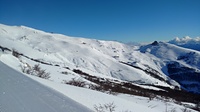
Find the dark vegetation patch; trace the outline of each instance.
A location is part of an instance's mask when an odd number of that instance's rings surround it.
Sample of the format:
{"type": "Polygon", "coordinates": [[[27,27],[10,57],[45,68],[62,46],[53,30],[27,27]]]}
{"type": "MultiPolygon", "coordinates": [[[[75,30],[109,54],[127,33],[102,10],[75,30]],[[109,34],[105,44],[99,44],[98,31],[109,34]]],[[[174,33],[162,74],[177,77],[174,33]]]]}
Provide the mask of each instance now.
{"type": "Polygon", "coordinates": [[[8,51],[12,52],[12,55],[16,57],[16,58],[20,58],[21,56],[31,60],[42,64],[54,66],[59,66],[57,67],[61,66],[57,64],[56,65],[50,64],[52,63],[45,62],[41,60],[32,58],[23,54],[18,52],[17,50],[13,49],[11,50],[5,47],[0,46],[0,48],[3,52],[8,51]]]}
{"type": "Polygon", "coordinates": [[[158,95],[165,98],[171,98],[177,101],[181,101],[188,102],[196,103],[200,102],[200,95],[187,92],[188,91],[181,90],[177,90],[166,87],[158,86],[153,86],[162,89],[164,89],[163,90],[157,90],[147,89],[137,86],[130,82],[120,82],[109,79],[103,78],[101,78],[94,76],[89,75],[89,74],[77,69],[74,69],[73,71],[78,74],[82,76],[84,78],[92,82],[97,84],[105,91],[109,91],[112,93],[121,93],[135,95],[147,97],[157,96],[158,95]]]}
{"type": "Polygon", "coordinates": [[[63,83],[76,86],[81,87],[85,87],[86,86],[86,82],[81,80],[78,80],[74,78],[71,79],[73,80],[67,81],[66,81],[63,83]]]}

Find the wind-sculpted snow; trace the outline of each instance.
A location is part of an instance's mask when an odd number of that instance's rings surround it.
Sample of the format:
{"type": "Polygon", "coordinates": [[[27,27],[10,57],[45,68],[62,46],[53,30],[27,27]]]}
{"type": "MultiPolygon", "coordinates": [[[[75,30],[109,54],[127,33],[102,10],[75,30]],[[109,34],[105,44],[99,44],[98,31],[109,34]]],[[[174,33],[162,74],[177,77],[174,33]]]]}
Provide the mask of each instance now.
{"type": "Polygon", "coordinates": [[[61,94],[51,89],[46,87],[16,71],[10,68],[1,62],[0,63],[0,112],[89,112],[90,110],[80,104],[61,94]]]}

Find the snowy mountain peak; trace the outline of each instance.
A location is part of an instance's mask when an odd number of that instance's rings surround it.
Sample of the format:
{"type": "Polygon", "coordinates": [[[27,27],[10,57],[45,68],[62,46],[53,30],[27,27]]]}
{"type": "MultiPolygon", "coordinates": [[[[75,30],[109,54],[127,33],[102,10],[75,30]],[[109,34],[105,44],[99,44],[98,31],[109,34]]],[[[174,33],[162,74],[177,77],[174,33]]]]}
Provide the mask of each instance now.
{"type": "Polygon", "coordinates": [[[186,36],[182,38],[177,37],[173,40],[169,41],[170,43],[183,44],[194,42],[199,42],[200,41],[200,37],[192,38],[188,36],[186,36]]]}
{"type": "Polygon", "coordinates": [[[188,36],[181,38],[176,37],[174,40],[169,41],[169,43],[174,44],[178,46],[184,47],[187,48],[196,50],[200,51],[200,37],[192,38],[188,36]]]}

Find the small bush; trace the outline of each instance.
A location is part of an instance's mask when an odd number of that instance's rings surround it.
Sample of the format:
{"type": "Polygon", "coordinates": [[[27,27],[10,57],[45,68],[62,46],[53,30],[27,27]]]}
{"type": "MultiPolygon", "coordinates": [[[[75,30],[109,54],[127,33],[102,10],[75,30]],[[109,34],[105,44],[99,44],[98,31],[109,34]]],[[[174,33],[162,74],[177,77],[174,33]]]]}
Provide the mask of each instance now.
{"type": "Polygon", "coordinates": [[[79,80],[74,79],[76,78],[71,78],[73,79],[68,82],[65,82],[65,84],[73,85],[76,86],[81,87],[85,87],[86,85],[85,81],[79,80]]]}
{"type": "Polygon", "coordinates": [[[97,85],[89,84],[89,89],[95,90],[98,91],[105,92],[104,88],[101,86],[97,85]]]}
{"type": "Polygon", "coordinates": [[[28,74],[32,74],[32,69],[31,68],[27,63],[25,64],[29,66],[22,66],[21,67],[22,72],[28,74]]]}
{"type": "Polygon", "coordinates": [[[25,66],[21,66],[21,69],[24,74],[26,71],[26,67],[25,66]]]}
{"type": "Polygon", "coordinates": [[[35,65],[32,67],[34,68],[22,66],[21,68],[22,72],[28,74],[37,76],[41,78],[48,79],[50,78],[50,73],[49,73],[44,70],[42,70],[40,66],[39,65],[39,64],[35,65]]]}
{"type": "Polygon", "coordinates": [[[97,105],[94,105],[94,108],[96,112],[114,112],[116,107],[116,104],[115,106],[113,102],[111,103],[106,104],[102,105],[101,104],[97,105]]]}
{"type": "Polygon", "coordinates": [[[148,97],[150,101],[154,99],[156,96],[155,94],[149,94],[149,96],[148,97]]]}
{"type": "Polygon", "coordinates": [[[16,57],[16,58],[20,58],[21,55],[17,50],[13,49],[12,51],[12,55],[16,57]]]}
{"type": "Polygon", "coordinates": [[[50,78],[50,73],[45,72],[45,70],[40,70],[39,72],[38,70],[37,76],[41,78],[48,79],[50,78]]]}
{"type": "Polygon", "coordinates": [[[67,75],[69,74],[69,73],[65,71],[64,73],[64,71],[60,73],[67,75]]]}
{"type": "Polygon", "coordinates": [[[33,70],[36,71],[41,71],[41,68],[39,64],[35,64],[37,65],[34,65],[33,70]]]}
{"type": "Polygon", "coordinates": [[[25,72],[27,74],[32,74],[32,70],[30,69],[26,69],[25,72]]]}

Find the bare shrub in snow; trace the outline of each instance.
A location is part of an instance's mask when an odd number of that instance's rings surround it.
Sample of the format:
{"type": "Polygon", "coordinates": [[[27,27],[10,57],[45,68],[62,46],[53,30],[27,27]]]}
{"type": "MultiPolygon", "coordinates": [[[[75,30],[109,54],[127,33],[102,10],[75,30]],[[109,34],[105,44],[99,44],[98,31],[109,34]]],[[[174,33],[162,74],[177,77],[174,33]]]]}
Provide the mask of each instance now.
{"type": "Polygon", "coordinates": [[[21,69],[24,74],[26,70],[26,67],[25,66],[21,66],[21,69]]]}
{"type": "Polygon", "coordinates": [[[37,76],[41,78],[48,79],[50,78],[50,73],[49,73],[44,70],[42,70],[40,66],[39,65],[39,64],[35,65],[34,64],[33,68],[24,66],[21,66],[21,68],[22,72],[28,74],[37,76]]]}
{"type": "Polygon", "coordinates": [[[78,80],[74,78],[71,78],[73,79],[67,82],[65,80],[65,84],[73,85],[76,86],[81,87],[85,87],[86,85],[85,81],[83,81],[79,79],[78,80]]]}
{"type": "Polygon", "coordinates": [[[25,72],[27,74],[32,74],[32,70],[30,69],[26,69],[25,72]]]}
{"type": "Polygon", "coordinates": [[[41,68],[39,64],[37,64],[33,66],[33,70],[36,71],[41,71],[41,68]]]}
{"type": "MultiPolygon", "coordinates": [[[[27,66],[21,66],[21,68],[22,72],[28,74],[32,74],[32,71],[31,67],[27,66]]],[[[26,63],[26,65],[27,65],[27,64],[26,63]]]]}
{"type": "Polygon", "coordinates": [[[16,58],[20,58],[21,54],[17,51],[18,50],[12,49],[12,55],[16,57],[16,58]]]}
{"type": "Polygon", "coordinates": [[[94,108],[96,112],[114,112],[116,107],[116,106],[113,102],[111,103],[106,104],[102,105],[101,104],[97,105],[94,105],[94,108]]]}
{"type": "Polygon", "coordinates": [[[156,96],[155,94],[150,94],[148,97],[150,101],[154,99],[156,96]]]}
{"type": "Polygon", "coordinates": [[[50,73],[45,72],[45,70],[40,70],[39,72],[38,70],[37,76],[41,78],[48,79],[50,78],[50,73]]]}
{"type": "Polygon", "coordinates": [[[96,112],[105,112],[104,106],[100,104],[97,106],[98,105],[94,105],[94,108],[96,112]]]}
{"type": "Polygon", "coordinates": [[[98,91],[105,92],[104,88],[102,86],[91,84],[89,84],[89,89],[95,90],[98,91]]]}
{"type": "Polygon", "coordinates": [[[67,75],[69,74],[69,73],[65,71],[64,71],[60,73],[67,75]]]}
{"type": "Polygon", "coordinates": [[[50,78],[50,73],[49,73],[42,69],[41,68],[39,64],[37,64],[33,66],[32,70],[35,74],[37,76],[41,78],[48,79],[50,78]]]}

